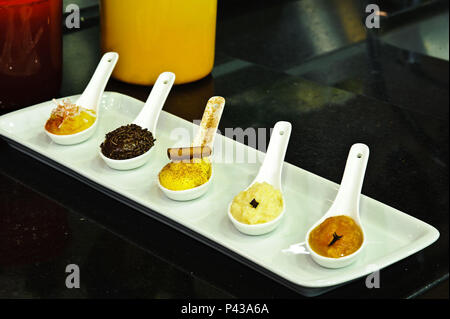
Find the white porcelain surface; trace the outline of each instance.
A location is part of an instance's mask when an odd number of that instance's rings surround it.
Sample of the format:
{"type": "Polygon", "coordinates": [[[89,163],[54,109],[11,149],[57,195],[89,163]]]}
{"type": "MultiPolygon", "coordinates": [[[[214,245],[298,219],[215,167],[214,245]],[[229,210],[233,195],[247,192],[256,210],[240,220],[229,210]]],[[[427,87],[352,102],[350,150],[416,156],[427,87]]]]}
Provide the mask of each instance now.
{"type": "Polygon", "coordinates": [[[324,267],[333,268],[339,268],[347,266],[354,262],[364,250],[366,238],[364,226],[361,222],[359,206],[360,202],[360,196],[366,169],[369,157],[369,148],[366,144],[357,143],[352,146],[349,152],[341,183],[336,197],[328,211],[310,228],[305,237],[306,246],[314,261],[324,267]],[[309,238],[311,231],[323,222],[326,218],[343,215],[351,217],[361,229],[363,236],[363,241],[359,249],[349,255],[338,258],[332,258],[323,256],[316,253],[309,245],[309,238]]]}
{"type": "MultiPolygon", "coordinates": [[[[44,129],[44,132],[56,143],[62,145],[72,145],[81,143],[90,138],[96,130],[98,125],[98,119],[101,115],[99,105],[106,85],[119,58],[119,55],[115,52],[107,52],[101,58],[94,73],[84,91],[76,100],[70,100],[77,105],[89,109],[96,111],[96,120],[91,126],[84,130],[75,134],[61,135],[53,134],[44,129]]],[[[50,115],[51,111],[47,115],[47,119],[50,115]]],[[[45,121],[43,127],[45,126],[45,121]]]]}
{"type": "Polygon", "coordinates": [[[252,225],[239,222],[230,212],[232,202],[229,204],[227,213],[229,218],[235,227],[241,232],[248,235],[261,235],[266,234],[274,230],[281,221],[285,214],[286,206],[282,188],[282,178],[281,180],[284,159],[287,149],[292,128],[291,123],[284,121],[280,121],[275,124],[273,129],[264,161],[259,170],[254,180],[245,190],[248,190],[253,184],[266,182],[282,193],[283,199],[283,205],[282,212],[274,220],[264,223],[252,225]]]}
{"type": "Polygon", "coordinates": [[[371,198],[361,195],[360,204],[361,221],[364,225],[367,239],[364,253],[353,263],[347,267],[339,269],[327,269],[314,262],[301,246],[310,227],[326,213],[336,196],[339,185],[285,162],[282,177],[286,214],[274,232],[259,236],[247,236],[238,231],[232,224],[227,216],[228,205],[238,190],[250,185],[261,164],[238,164],[220,163],[220,149],[246,150],[248,156],[264,156],[264,154],[220,135],[216,137],[215,143],[223,143],[223,147],[216,149],[214,168],[215,179],[208,192],[198,199],[187,202],[174,201],[166,197],[158,187],[157,175],[160,169],[167,161],[166,150],[177,142],[170,133],[174,129],[196,130],[193,124],[163,111],[158,122],[159,139],[151,160],[140,168],[130,171],[119,171],[109,168],[98,155],[98,148],[106,133],[119,126],[131,122],[145,103],[118,93],[105,92],[101,105],[102,116],[99,120],[99,126],[92,138],[81,144],[70,146],[62,146],[52,142],[41,129],[54,105],[48,102],[10,113],[0,117],[0,134],[63,165],[79,174],[152,210],[144,213],[154,217],[161,215],[213,241],[295,285],[303,287],[325,287],[339,284],[371,273],[398,261],[428,246],[439,237],[439,233],[434,227],[371,198]]]}
{"type": "MultiPolygon", "coordinates": [[[[159,143],[159,138],[157,132],[157,123],[162,109],[175,80],[175,74],[171,72],[163,72],[158,77],[143,107],[132,122],[132,123],[149,130],[152,134],[155,140],[155,143],[159,143]]],[[[109,167],[118,170],[129,170],[137,168],[145,164],[152,156],[155,146],[153,146],[145,153],[133,158],[117,160],[118,159],[111,159],[104,155],[99,148],[99,155],[109,167]]]]}
{"type": "MultiPolygon", "coordinates": [[[[205,194],[208,190],[214,178],[214,162],[212,161],[213,157],[214,147],[214,141],[217,134],[216,134],[223,110],[225,105],[225,100],[222,98],[224,103],[217,104],[222,106],[217,110],[218,114],[215,114],[215,117],[217,125],[214,127],[207,127],[207,125],[210,117],[204,118],[205,114],[209,109],[210,103],[216,104],[214,102],[217,97],[211,97],[208,101],[207,105],[203,114],[201,122],[194,138],[193,137],[194,143],[193,141],[192,145],[196,145],[195,141],[202,141],[205,134],[214,134],[210,142],[205,145],[212,149],[212,154],[208,157],[211,161],[211,176],[207,182],[197,187],[189,189],[183,190],[172,190],[168,189],[161,184],[158,177],[158,185],[161,190],[168,198],[179,201],[188,201],[199,198],[205,194]]],[[[199,142],[198,144],[200,145],[203,143],[199,142]]]]}

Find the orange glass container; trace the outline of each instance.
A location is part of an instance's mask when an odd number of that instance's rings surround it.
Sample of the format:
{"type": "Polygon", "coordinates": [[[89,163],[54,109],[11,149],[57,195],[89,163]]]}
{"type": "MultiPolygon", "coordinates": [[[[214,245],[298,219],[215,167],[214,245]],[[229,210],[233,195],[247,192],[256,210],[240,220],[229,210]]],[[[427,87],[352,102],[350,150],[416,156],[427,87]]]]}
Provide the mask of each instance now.
{"type": "Polygon", "coordinates": [[[101,20],[101,45],[104,52],[111,51],[118,52],[120,57],[112,76],[117,79],[125,82],[144,85],[154,84],[159,74],[168,70],[176,74],[176,84],[191,82],[203,78],[211,72],[214,62],[217,0],[134,0],[130,1],[116,0],[102,0],[100,4],[101,20]]]}

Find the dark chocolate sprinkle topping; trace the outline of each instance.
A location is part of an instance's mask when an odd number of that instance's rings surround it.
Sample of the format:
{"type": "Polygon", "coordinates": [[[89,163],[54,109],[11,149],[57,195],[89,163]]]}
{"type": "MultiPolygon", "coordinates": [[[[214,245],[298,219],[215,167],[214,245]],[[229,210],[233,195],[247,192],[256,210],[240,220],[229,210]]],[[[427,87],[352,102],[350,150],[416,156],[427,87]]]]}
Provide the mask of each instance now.
{"type": "Polygon", "coordinates": [[[136,157],[145,153],[154,145],[155,139],[150,131],[135,124],[131,124],[122,126],[106,134],[105,141],[100,146],[103,155],[112,159],[128,159],[136,157]]]}

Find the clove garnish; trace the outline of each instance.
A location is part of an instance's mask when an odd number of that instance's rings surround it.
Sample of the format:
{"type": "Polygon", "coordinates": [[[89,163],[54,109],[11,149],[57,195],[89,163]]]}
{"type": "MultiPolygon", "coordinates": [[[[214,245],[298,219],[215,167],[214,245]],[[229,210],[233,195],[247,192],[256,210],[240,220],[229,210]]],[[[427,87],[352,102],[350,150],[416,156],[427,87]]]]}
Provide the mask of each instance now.
{"type": "Polygon", "coordinates": [[[259,201],[258,203],[254,198],[250,203],[254,209],[255,208],[259,205],[259,201]]]}
{"type": "Polygon", "coordinates": [[[335,231],[333,234],[333,238],[331,242],[327,245],[330,246],[331,246],[337,241],[343,237],[343,235],[339,236],[335,231]]]}

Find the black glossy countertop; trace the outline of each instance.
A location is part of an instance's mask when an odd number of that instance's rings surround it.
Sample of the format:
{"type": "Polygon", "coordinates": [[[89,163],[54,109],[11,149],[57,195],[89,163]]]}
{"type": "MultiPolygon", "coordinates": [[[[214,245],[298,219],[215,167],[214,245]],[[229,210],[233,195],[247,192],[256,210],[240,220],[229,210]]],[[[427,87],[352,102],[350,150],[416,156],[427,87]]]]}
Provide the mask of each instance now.
{"type": "MultiPolygon", "coordinates": [[[[364,194],[431,224],[439,230],[440,238],[427,248],[380,271],[381,288],[367,289],[363,278],[320,293],[319,298],[400,298],[430,296],[448,298],[448,291],[435,290],[448,281],[449,205],[448,168],[448,61],[401,49],[383,42],[381,33],[367,33],[361,22],[363,13],[355,1],[302,0],[298,1],[262,2],[250,1],[238,11],[232,4],[219,6],[215,68],[211,75],[197,82],[174,87],[163,109],[191,121],[201,118],[206,99],[214,95],[226,96],[227,106],[219,127],[272,127],[277,120],[288,120],[294,125],[286,161],[335,182],[339,183],[349,147],[357,141],[370,145],[371,156],[363,188],[364,194]]],[[[0,298],[299,298],[303,296],[201,243],[13,149],[0,138],[0,298]],[[65,266],[76,263],[81,268],[81,289],[67,289],[65,285],[65,266]]],[[[99,60],[99,27],[94,24],[64,35],[64,72],[61,96],[80,94],[99,60]]],[[[145,100],[150,88],[110,80],[107,89],[145,100]]],[[[388,10],[404,15],[405,8],[390,0],[388,10]]],[[[433,1],[420,1],[421,5],[429,5],[433,1]]]]}

